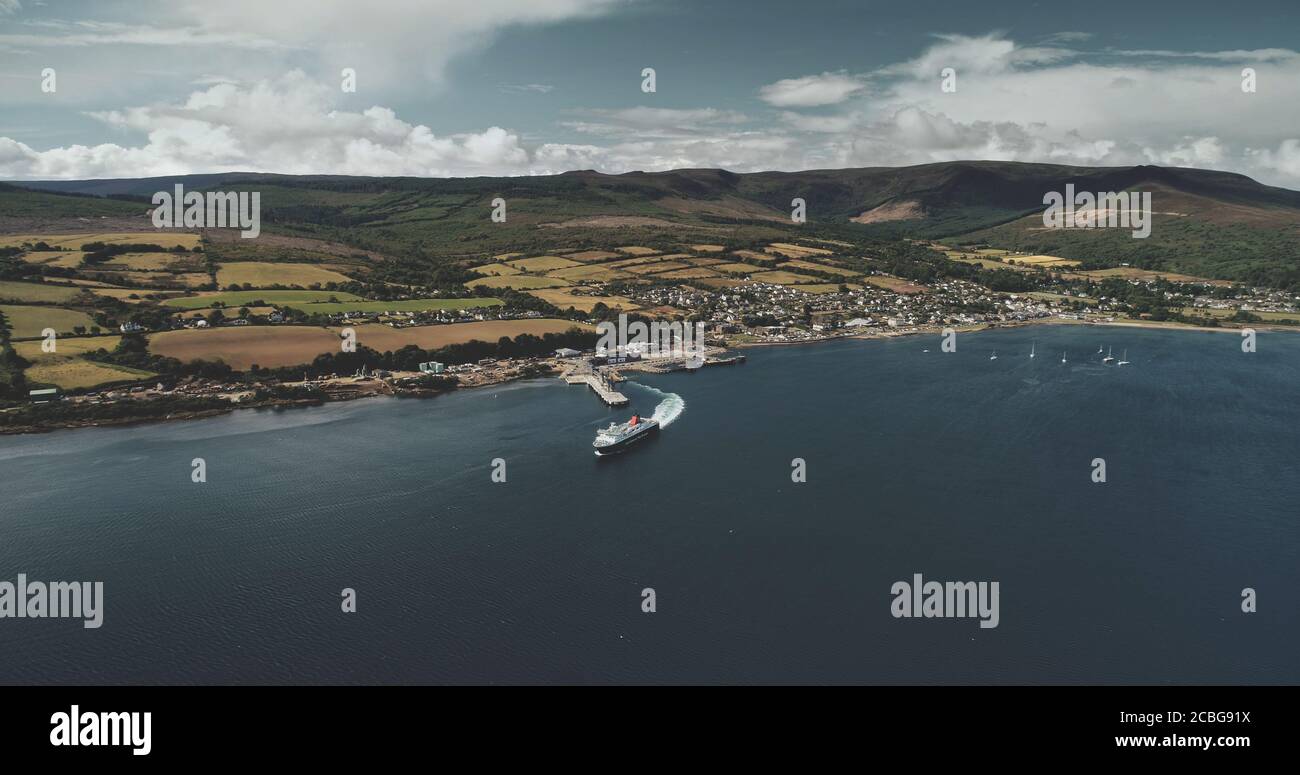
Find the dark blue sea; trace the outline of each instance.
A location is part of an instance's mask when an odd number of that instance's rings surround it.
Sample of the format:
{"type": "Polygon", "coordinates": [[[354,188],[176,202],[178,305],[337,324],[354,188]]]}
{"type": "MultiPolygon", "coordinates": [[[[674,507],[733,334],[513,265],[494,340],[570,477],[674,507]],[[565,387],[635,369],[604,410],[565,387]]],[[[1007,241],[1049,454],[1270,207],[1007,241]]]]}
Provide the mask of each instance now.
{"type": "Polygon", "coordinates": [[[587,389],[548,379],[456,393],[429,400],[377,399],[298,410],[247,410],[208,420],[0,438],[0,579],[103,581],[104,626],[86,630],[78,620],[0,618],[0,683],[1142,683],[1297,683],[1300,671],[1300,334],[1260,332],[1257,353],[1242,353],[1238,334],[1107,327],[1041,326],[959,336],[957,353],[941,353],[938,336],[747,349],[747,364],[635,379],[630,410],[609,410],[587,389]],[[998,581],[999,626],[982,629],[975,618],[894,618],[890,586],[919,574],[936,581],[998,581]],[[597,428],[634,411],[671,420],[658,436],[614,458],[594,457],[590,443],[597,428]],[[1102,365],[1098,346],[1127,351],[1129,366],[1102,365]],[[191,460],[206,460],[207,483],[191,482],[191,460]],[[341,611],[342,589],[356,590],[356,613],[341,611]],[[794,458],[806,461],[807,482],[790,480],[794,458]],[[1257,612],[1242,612],[1244,588],[1255,589],[1257,612]],[[1092,481],[1095,458],[1106,460],[1107,482],[1092,481]],[[504,459],[506,482],[492,482],[493,459],[504,459]],[[644,588],[655,589],[655,612],[642,612],[644,588]]]}

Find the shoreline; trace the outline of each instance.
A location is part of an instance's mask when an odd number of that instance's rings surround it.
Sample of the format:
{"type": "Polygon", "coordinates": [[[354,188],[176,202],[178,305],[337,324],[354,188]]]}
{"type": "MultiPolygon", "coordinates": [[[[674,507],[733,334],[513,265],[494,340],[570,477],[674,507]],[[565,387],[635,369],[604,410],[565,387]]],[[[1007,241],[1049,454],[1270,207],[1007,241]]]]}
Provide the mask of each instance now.
{"type": "MultiPolygon", "coordinates": [[[[557,376],[553,369],[550,374],[515,376],[498,381],[458,386],[452,390],[430,391],[412,391],[399,394],[376,392],[338,398],[278,399],[252,404],[235,404],[198,410],[187,410],[161,417],[129,417],[62,421],[45,425],[0,427],[0,437],[31,435],[86,428],[121,427],[212,418],[247,409],[289,410],[362,400],[377,396],[424,399],[430,399],[453,392],[499,386],[522,380],[557,376]]],[[[1045,318],[1027,321],[954,327],[960,334],[1047,325],[1120,327],[1198,332],[1238,333],[1247,327],[1210,327],[1158,321],[1096,321],[1045,318]]],[[[748,348],[823,344],[844,340],[870,341],[927,335],[941,335],[943,327],[928,326],[912,330],[889,332],[875,331],[782,342],[739,342],[730,344],[724,349],[737,350],[748,348]]],[[[1263,324],[1249,327],[1259,331],[1300,333],[1295,327],[1263,324]]]]}

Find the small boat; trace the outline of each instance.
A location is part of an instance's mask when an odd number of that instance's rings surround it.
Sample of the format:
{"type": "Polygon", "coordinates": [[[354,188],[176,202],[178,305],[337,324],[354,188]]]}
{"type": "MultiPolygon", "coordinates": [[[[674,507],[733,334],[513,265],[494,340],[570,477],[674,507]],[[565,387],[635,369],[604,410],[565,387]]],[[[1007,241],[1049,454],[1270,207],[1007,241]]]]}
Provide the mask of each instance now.
{"type": "Polygon", "coordinates": [[[1032,359],[1036,357],[1035,355],[1036,342],[1031,343],[1031,352],[1028,357],[1032,359]]]}
{"type": "Polygon", "coordinates": [[[1117,366],[1130,365],[1130,363],[1127,359],[1127,350],[1125,349],[1122,357],[1120,361],[1118,361],[1117,366]]]}
{"type": "Polygon", "coordinates": [[[1063,353],[1061,363],[1067,363],[1066,353],[1064,351],[1063,353]]]}
{"type": "Polygon", "coordinates": [[[1097,352],[1097,354],[1102,354],[1103,350],[1103,346],[1099,346],[1099,348],[1097,352]]]}
{"type": "Polygon", "coordinates": [[[995,352],[994,350],[990,356],[989,360],[996,360],[998,357],[996,351],[995,352]]]}
{"type": "Polygon", "coordinates": [[[1108,351],[1106,356],[1101,361],[1108,364],[1113,362],[1116,360],[1113,356],[1113,348],[1108,350],[1108,351]]]}

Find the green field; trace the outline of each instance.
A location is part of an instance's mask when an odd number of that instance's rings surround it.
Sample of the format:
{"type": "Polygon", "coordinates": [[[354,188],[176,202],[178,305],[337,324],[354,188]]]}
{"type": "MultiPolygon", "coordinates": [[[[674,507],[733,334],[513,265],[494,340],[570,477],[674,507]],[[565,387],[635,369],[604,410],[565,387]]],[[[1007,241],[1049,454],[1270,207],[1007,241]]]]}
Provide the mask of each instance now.
{"type": "Polygon", "coordinates": [[[361,301],[361,297],[345,292],[314,290],[255,290],[245,291],[214,292],[195,296],[178,297],[165,300],[163,305],[183,309],[197,309],[209,307],[218,302],[223,303],[228,307],[238,307],[260,300],[270,304],[329,302],[331,297],[341,301],[361,301]]]}
{"type": "Polygon", "coordinates": [[[71,332],[75,326],[83,326],[88,329],[96,324],[89,316],[81,312],[50,306],[32,306],[0,305],[0,311],[6,316],[12,331],[11,336],[16,339],[38,337],[42,336],[42,329],[51,328],[60,334],[71,332]]]}
{"type": "Polygon", "coordinates": [[[21,282],[0,281],[0,301],[35,302],[64,302],[68,301],[78,294],[80,289],[73,287],[21,282]]]}
{"type": "Polygon", "coordinates": [[[355,301],[332,303],[306,303],[290,302],[281,305],[310,313],[333,314],[347,312],[409,312],[464,309],[483,307],[501,306],[503,301],[493,298],[466,298],[464,299],[422,299],[387,301],[355,301]]]}

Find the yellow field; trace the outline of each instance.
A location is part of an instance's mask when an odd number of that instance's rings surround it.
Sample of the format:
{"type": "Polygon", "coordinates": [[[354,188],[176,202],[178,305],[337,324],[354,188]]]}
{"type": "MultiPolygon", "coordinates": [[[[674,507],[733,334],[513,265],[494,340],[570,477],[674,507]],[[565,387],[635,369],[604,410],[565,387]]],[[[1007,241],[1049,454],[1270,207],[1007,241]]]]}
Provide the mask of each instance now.
{"type": "Polygon", "coordinates": [[[70,333],[75,326],[83,326],[88,329],[95,324],[89,316],[81,312],[56,307],[38,306],[0,305],[0,311],[7,317],[14,338],[40,337],[44,328],[52,328],[59,334],[70,333]]]}
{"type": "Polygon", "coordinates": [[[717,277],[717,274],[709,269],[701,267],[692,267],[680,270],[665,272],[655,275],[656,278],[677,279],[696,279],[712,277],[717,277]]]}
{"type": "Polygon", "coordinates": [[[724,263],[709,267],[713,270],[733,275],[748,275],[765,271],[767,268],[743,263],[724,263]]]}
{"type": "Polygon", "coordinates": [[[0,281],[0,301],[37,302],[65,302],[70,300],[80,292],[79,288],[60,286],[49,284],[0,281]]]}
{"type": "Polygon", "coordinates": [[[571,283],[561,279],[520,275],[501,277],[491,277],[471,280],[465,283],[466,287],[473,289],[477,287],[527,289],[551,288],[567,286],[571,283]]]}
{"type": "Polygon", "coordinates": [[[619,257],[619,253],[597,250],[588,250],[565,254],[564,258],[583,263],[591,263],[619,257]]]}
{"type": "Polygon", "coordinates": [[[106,364],[85,360],[81,358],[60,358],[33,365],[24,372],[28,383],[50,383],[66,390],[82,388],[91,388],[113,382],[132,381],[156,376],[155,373],[112,364],[106,364]]]}
{"type": "Polygon", "coordinates": [[[817,278],[786,271],[778,270],[774,271],[762,272],[751,277],[756,282],[785,285],[806,284],[814,284],[817,278]]]}
{"type": "Polygon", "coordinates": [[[822,272],[844,277],[853,277],[858,276],[862,273],[833,266],[805,261],[799,260],[790,260],[779,265],[784,268],[789,267],[822,272]]]}
{"type": "Polygon", "coordinates": [[[179,295],[181,291],[159,291],[155,289],[133,288],[91,288],[96,295],[118,299],[126,303],[139,303],[148,295],[154,295],[160,297],[179,295]],[[139,298],[132,299],[132,294],[139,298]]]}
{"type": "Polygon", "coordinates": [[[727,263],[724,259],[712,258],[691,258],[687,259],[687,262],[693,265],[700,266],[711,266],[719,264],[727,263]]]}
{"type": "Polygon", "coordinates": [[[211,278],[208,274],[199,272],[178,273],[133,271],[106,271],[94,270],[92,276],[111,281],[118,286],[152,286],[162,288],[198,288],[211,283],[211,278]]]}
{"type": "Polygon", "coordinates": [[[663,272],[689,268],[690,265],[683,262],[671,261],[659,261],[655,262],[626,268],[627,271],[637,275],[651,275],[663,272]]]}
{"type": "Polygon", "coordinates": [[[505,276],[519,274],[521,270],[508,264],[500,263],[494,263],[473,267],[469,270],[484,276],[505,276]]]}
{"type": "Polygon", "coordinates": [[[808,247],[786,243],[778,243],[770,243],[767,249],[768,251],[780,254],[790,258],[801,258],[818,255],[832,255],[833,251],[824,249],[808,247]]]}
{"type": "Polygon", "coordinates": [[[493,257],[495,261],[505,261],[513,258],[520,257],[524,255],[524,253],[515,252],[511,253],[506,253],[497,255],[493,257]]]}
{"type": "Polygon", "coordinates": [[[707,253],[722,252],[725,248],[721,245],[699,244],[695,244],[687,246],[693,251],[701,253],[707,253]]]}
{"type": "Polygon", "coordinates": [[[74,269],[80,265],[85,253],[81,251],[31,251],[23,255],[23,260],[29,263],[46,265],[74,269]]]}
{"type": "Polygon", "coordinates": [[[547,273],[548,277],[557,278],[573,282],[592,281],[605,282],[628,277],[628,273],[624,271],[604,265],[582,265],[570,268],[557,270],[547,273]]]}
{"type": "Polygon", "coordinates": [[[649,247],[635,246],[624,246],[614,248],[615,250],[628,255],[639,256],[654,255],[660,252],[649,247]]]}
{"type": "Polygon", "coordinates": [[[178,359],[184,362],[195,360],[221,360],[236,369],[246,369],[253,364],[269,367],[291,366],[308,363],[318,354],[341,351],[341,341],[337,333],[324,328],[297,326],[245,326],[208,329],[191,329],[161,332],[149,336],[149,348],[152,353],[178,359]]]}
{"type": "Polygon", "coordinates": [[[1010,255],[1004,258],[1005,261],[1013,261],[1037,267],[1052,267],[1065,266],[1072,267],[1080,265],[1081,262],[1048,255],[1032,255],[1028,256],[1010,255]]]}
{"type": "Polygon", "coordinates": [[[656,255],[652,256],[632,258],[609,262],[601,265],[603,266],[622,269],[627,267],[657,262],[661,259],[656,255]]]}
{"type": "Polygon", "coordinates": [[[552,270],[581,266],[578,262],[555,256],[542,256],[533,258],[517,259],[506,263],[524,272],[544,272],[552,270]]]}
{"type": "Polygon", "coordinates": [[[109,262],[99,265],[99,268],[124,269],[142,271],[165,271],[173,269],[181,269],[200,270],[204,269],[202,258],[196,254],[181,254],[151,252],[147,253],[130,253],[114,256],[109,262]]]}
{"type": "Polygon", "coordinates": [[[1173,282],[1196,283],[1203,283],[1225,287],[1231,285],[1231,281],[1221,280],[1215,280],[1177,273],[1128,267],[1118,267],[1101,270],[1091,270],[1074,273],[1068,277],[1083,277],[1095,279],[1102,279],[1110,277],[1119,277],[1127,279],[1152,280],[1159,278],[1163,278],[1173,282]]]}
{"type": "Polygon", "coordinates": [[[233,284],[251,284],[255,287],[263,287],[273,285],[296,286],[306,287],[318,283],[323,286],[328,283],[346,283],[352,280],[345,275],[313,264],[287,263],[236,262],[218,265],[217,284],[223,288],[233,284]]]}
{"type": "Polygon", "coordinates": [[[17,246],[27,243],[44,242],[51,245],[80,251],[85,243],[102,242],[109,244],[154,244],[168,249],[180,245],[189,250],[199,244],[200,238],[197,234],[161,231],[98,233],[52,235],[0,235],[0,247],[17,246]]]}
{"type": "Polygon", "coordinates": [[[576,295],[568,291],[560,290],[536,290],[527,292],[552,304],[561,310],[565,310],[571,307],[583,312],[590,312],[597,303],[602,303],[612,309],[633,310],[639,307],[627,297],[617,296],[598,296],[576,295]]]}

